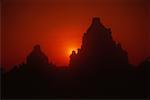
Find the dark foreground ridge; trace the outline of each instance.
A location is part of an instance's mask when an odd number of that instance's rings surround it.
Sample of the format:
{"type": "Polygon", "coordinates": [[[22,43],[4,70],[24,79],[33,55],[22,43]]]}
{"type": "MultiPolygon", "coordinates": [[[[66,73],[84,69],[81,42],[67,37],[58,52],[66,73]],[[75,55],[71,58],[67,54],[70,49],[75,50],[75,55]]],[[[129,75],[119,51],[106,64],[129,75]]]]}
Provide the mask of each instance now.
{"type": "Polygon", "coordinates": [[[22,64],[18,66],[14,66],[12,70],[6,73],[3,72],[3,69],[1,69],[2,83],[2,98],[61,98],[66,97],[71,98],[69,97],[78,98],[86,98],[90,97],[95,98],[126,98],[149,98],[149,84],[150,79],[149,75],[150,69],[150,59],[148,58],[144,61],[135,69],[132,65],[128,63],[128,57],[127,53],[121,46],[121,44],[115,42],[112,38],[112,34],[111,29],[107,29],[100,21],[100,19],[96,17],[93,20],[91,25],[83,36],[82,45],[78,52],[73,51],[70,57],[70,63],[69,67],[65,68],[57,68],[54,64],[49,62],[47,57],[41,49],[40,45],[35,45],[31,53],[27,56],[26,63],[22,63],[22,64]]]}

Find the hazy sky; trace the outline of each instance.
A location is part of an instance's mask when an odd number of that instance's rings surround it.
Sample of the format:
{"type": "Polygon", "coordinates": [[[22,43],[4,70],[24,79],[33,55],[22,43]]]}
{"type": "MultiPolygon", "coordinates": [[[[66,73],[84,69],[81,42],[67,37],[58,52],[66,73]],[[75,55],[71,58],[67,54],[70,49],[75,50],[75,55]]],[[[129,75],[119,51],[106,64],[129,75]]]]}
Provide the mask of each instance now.
{"type": "Polygon", "coordinates": [[[31,52],[32,48],[35,44],[40,44],[42,49],[49,58],[49,62],[50,61],[60,66],[69,64],[69,54],[71,50],[75,49],[80,48],[81,43],[83,34],[87,29],[90,25],[93,17],[96,16],[100,17],[101,21],[106,27],[111,28],[113,35],[114,40],[121,43],[123,48],[128,52],[129,56],[129,61],[134,64],[137,64],[143,60],[148,56],[150,56],[150,46],[147,44],[150,43],[150,37],[149,32],[150,24],[150,4],[149,0],[3,0],[1,8],[2,10],[1,38],[2,42],[1,51],[1,62],[2,66],[6,66],[6,68],[11,68],[13,65],[22,63],[26,58],[27,55],[31,52]]]}

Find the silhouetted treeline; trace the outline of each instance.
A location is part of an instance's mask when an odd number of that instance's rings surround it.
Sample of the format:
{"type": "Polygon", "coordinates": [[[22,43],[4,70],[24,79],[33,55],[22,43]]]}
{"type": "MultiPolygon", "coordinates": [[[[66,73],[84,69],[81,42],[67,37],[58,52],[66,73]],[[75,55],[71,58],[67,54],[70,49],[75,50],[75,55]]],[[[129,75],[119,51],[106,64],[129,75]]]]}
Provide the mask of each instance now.
{"type": "Polygon", "coordinates": [[[63,68],[58,68],[52,63],[48,61],[48,57],[44,54],[39,45],[34,46],[32,52],[27,56],[26,63],[22,63],[21,65],[16,66],[10,71],[6,73],[1,68],[2,92],[2,98],[54,98],[70,97],[85,98],[89,97],[98,98],[111,98],[116,97],[121,98],[119,97],[126,98],[149,98],[149,84],[150,79],[149,75],[150,69],[150,58],[148,58],[139,65],[140,66],[135,67],[128,63],[128,57],[127,52],[123,49],[119,43],[117,44],[112,38],[112,34],[111,29],[107,29],[106,27],[102,25],[99,18],[93,18],[92,24],[84,34],[81,48],[79,48],[77,54],[74,50],[70,56],[70,63],[69,67],[63,68]]]}

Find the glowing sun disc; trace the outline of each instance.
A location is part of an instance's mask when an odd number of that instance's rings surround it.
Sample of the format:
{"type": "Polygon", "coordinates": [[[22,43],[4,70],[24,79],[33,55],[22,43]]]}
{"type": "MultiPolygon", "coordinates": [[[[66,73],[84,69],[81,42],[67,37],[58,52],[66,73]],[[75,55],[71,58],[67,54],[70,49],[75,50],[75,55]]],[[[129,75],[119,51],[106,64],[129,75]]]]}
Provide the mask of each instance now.
{"type": "Polygon", "coordinates": [[[68,51],[68,55],[71,55],[73,50],[74,51],[77,53],[77,49],[75,48],[69,48],[68,51]]]}

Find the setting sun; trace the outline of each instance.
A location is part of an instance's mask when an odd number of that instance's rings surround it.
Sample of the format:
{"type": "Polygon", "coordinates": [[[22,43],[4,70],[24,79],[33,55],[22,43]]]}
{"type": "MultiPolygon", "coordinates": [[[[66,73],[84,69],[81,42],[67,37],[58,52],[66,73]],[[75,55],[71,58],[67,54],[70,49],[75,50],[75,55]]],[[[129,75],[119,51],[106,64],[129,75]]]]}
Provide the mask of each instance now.
{"type": "Polygon", "coordinates": [[[77,48],[75,48],[71,47],[73,48],[68,48],[68,55],[70,56],[73,50],[74,51],[77,53],[77,48]]]}

